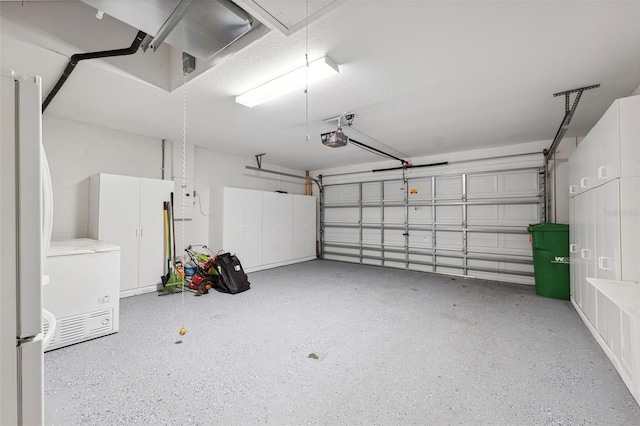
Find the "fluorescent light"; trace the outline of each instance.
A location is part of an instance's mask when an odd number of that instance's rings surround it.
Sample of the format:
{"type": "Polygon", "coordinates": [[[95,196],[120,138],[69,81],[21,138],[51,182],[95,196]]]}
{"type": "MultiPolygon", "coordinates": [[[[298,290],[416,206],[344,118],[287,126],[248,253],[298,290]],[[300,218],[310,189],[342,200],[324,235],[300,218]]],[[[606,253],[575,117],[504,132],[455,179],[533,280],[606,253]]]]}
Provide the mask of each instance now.
{"type": "MultiPolygon", "coordinates": [[[[303,66],[288,73],[276,78],[241,95],[236,96],[236,102],[249,107],[255,106],[275,98],[299,89],[304,89],[307,83],[307,67],[303,66]]],[[[339,66],[329,58],[325,56],[310,63],[308,69],[308,83],[311,84],[339,73],[339,66]]]]}

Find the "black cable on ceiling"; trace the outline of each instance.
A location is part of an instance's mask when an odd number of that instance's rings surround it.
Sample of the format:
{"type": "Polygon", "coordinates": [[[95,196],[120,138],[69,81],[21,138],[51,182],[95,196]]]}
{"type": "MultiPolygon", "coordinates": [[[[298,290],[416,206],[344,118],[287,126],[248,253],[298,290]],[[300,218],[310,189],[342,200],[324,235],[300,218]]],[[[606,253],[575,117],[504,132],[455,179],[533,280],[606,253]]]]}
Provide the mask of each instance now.
{"type": "Polygon", "coordinates": [[[72,55],[67,66],[62,75],[46,98],[42,105],[42,112],[44,112],[52,100],[66,81],[75,68],[78,62],[89,59],[95,59],[109,57],[130,55],[136,53],[140,45],[147,34],[143,31],[139,31],[130,47],[126,48],[77,54],[72,55]]]}

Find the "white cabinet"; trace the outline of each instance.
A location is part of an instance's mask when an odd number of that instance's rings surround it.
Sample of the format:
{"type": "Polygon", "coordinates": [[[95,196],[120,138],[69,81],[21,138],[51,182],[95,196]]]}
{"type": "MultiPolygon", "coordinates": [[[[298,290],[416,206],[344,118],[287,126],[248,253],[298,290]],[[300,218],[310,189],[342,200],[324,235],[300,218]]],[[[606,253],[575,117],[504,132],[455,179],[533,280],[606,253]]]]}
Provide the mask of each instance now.
{"type": "Polygon", "coordinates": [[[242,263],[244,269],[248,272],[314,259],[315,255],[316,225],[316,197],[303,196],[236,188],[211,188],[210,193],[210,229],[209,244],[212,249],[222,249],[236,254],[242,263]]]}
{"type": "Polygon", "coordinates": [[[635,397],[640,403],[640,176],[640,96],[616,100],[570,157],[570,219],[571,295],[572,303],[635,397]]]}
{"type": "Polygon", "coordinates": [[[121,246],[121,263],[120,296],[128,296],[156,290],[161,281],[160,277],[165,273],[166,257],[164,250],[164,217],[163,202],[169,201],[173,186],[173,181],[104,174],[99,174],[90,177],[90,190],[89,237],[121,246]]]}
{"type": "Polygon", "coordinates": [[[293,200],[291,195],[272,192],[264,192],[262,196],[263,218],[262,216],[263,232],[263,264],[271,264],[286,261],[293,258],[293,200]]]}
{"type": "Polygon", "coordinates": [[[262,265],[263,261],[262,254],[263,229],[262,222],[262,195],[261,191],[246,190],[234,188],[219,188],[224,192],[216,197],[211,197],[212,203],[218,203],[222,209],[212,228],[215,234],[211,240],[211,244],[218,249],[222,249],[236,254],[241,261],[244,269],[250,269],[262,265]]]}
{"type": "Polygon", "coordinates": [[[640,177],[640,96],[635,96],[622,99],[616,101],[618,105],[619,129],[620,177],[640,177]]]}
{"type": "Polygon", "coordinates": [[[595,189],[596,205],[597,206],[595,219],[591,224],[592,228],[595,224],[597,245],[595,251],[595,277],[605,279],[620,280],[620,221],[619,198],[619,179],[614,179],[595,189]]]}
{"type": "Polygon", "coordinates": [[[315,197],[297,195],[293,195],[293,243],[292,248],[294,256],[300,258],[316,257],[316,201],[315,197]]]}
{"type": "Polygon", "coordinates": [[[620,213],[619,217],[621,229],[621,281],[640,282],[640,177],[619,178],[620,196],[619,209],[620,213]]]}

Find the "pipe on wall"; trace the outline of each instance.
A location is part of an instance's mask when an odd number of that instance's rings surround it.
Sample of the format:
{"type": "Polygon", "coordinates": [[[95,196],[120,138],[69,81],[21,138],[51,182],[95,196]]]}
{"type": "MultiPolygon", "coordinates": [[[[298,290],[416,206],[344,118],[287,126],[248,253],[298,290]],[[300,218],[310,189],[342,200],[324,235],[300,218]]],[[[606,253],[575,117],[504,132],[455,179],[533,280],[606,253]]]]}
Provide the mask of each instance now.
{"type": "Polygon", "coordinates": [[[161,170],[161,177],[164,181],[165,175],[165,157],[166,143],[166,139],[162,139],[161,148],[162,146],[162,151],[161,170]]]}

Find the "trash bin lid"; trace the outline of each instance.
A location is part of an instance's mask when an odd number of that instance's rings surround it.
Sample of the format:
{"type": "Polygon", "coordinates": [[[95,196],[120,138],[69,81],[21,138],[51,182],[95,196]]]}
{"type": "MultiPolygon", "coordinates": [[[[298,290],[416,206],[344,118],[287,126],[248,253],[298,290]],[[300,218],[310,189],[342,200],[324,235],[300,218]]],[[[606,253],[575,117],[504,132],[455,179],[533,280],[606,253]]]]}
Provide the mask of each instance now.
{"type": "Polygon", "coordinates": [[[566,224],[550,223],[540,223],[538,224],[530,224],[527,230],[530,232],[568,232],[570,226],[566,224]]]}

